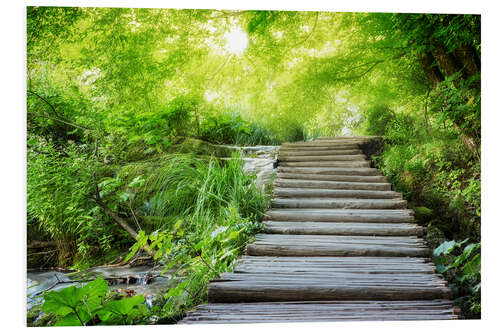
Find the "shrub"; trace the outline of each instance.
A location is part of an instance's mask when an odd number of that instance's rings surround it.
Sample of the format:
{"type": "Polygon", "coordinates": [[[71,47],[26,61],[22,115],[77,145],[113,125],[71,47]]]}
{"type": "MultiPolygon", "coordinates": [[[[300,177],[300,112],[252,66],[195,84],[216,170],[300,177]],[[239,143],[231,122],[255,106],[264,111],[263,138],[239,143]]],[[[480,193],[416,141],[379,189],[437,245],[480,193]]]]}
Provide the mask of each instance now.
{"type": "Polygon", "coordinates": [[[395,115],[393,111],[389,107],[385,105],[377,105],[366,110],[366,117],[365,130],[368,135],[374,135],[383,136],[386,134],[387,128],[390,122],[394,119],[395,115]]]}

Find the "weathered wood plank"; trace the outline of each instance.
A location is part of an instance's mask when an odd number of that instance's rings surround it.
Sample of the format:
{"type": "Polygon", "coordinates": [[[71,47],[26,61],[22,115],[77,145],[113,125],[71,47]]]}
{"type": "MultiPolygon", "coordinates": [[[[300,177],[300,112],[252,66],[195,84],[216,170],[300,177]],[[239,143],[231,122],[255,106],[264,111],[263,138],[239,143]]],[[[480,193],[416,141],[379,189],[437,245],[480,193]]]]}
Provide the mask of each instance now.
{"type": "Polygon", "coordinates": [[[422,286],[396,286],[389,279],[386,284],[374,287],[367,285],[355,286],[338,285],[330,279],[319,285],[316,281],[310,285],[293,285],[286,281],[282,284],[276,281],[251,284],[247,282],[213,282],[209,284],[208,291],[208,298],[209,302],[220,303],[228,303],[274,301],[312,301],[320,299],[323,300],[430,300],[438,298],[449,298],[453,295],[450,288],[438,285],[422,286]]]}
{"type": "Polygon", "coordinates": [[[302,222],[306,221],[317,222],[358,222],[381,223],[404,223],[413,222],[414,218],[410,213],[405,210],[372,210],[370,213],[362,210],[334,209],[272,209],[266,212],[265,217],[266,220],[287,221],[291,222],[296,221],[302,222]]]}
{"type": "Polygon", "coordinates": [[[185,324],[208,323],[232,323],[306,321],[322,321],[401,320],[457,319],[460,313],[459,309],[455,307],[452,301],[446,300],[430,300],[426,301],[339,301],[307,302],[272,302],[242,303],[238,304],[230,303],[212,303],[198,306],[196,311],[191,312],[181,323],[185,324]]]}
{"type": "Polygon", "coordinates": [[[424,228],[415,224],[399,223],[384,224],[382,223],[339,223],[317,222],[297,222],[275,221],[264,221],[264,232],[271,234],[296,234],[319,235],[362,235],[385,236],[396,236],[413,235],[422,236],[424,232],[424,228]]]}
{"type": "Polygon", "coordinates": [[[366,156],[361,154],[359,155],[332,155],[328,156],[324,155],[318,156],[308,156],[306,155],[298,156],[294,154],[279,154],[278,158],[278,162],[302,162],[307,161],[305,162],[330,161],[366,161],[366,156]]]}
{"type": "Polygon", "coordinates": [[[289,179],[277,179],[273,184],[278,187],[299,188],[306,189],[304,188],[325,189],[333,189],[356,190],[388,191],[392,190],[391,189],[391,183],[373,183],[369,182],[365,183],[357,182],[324,181],[320,180],[311,180],[289,179]]]}
{"type": "Polygon", "coordinates": [[[292,167],[278,166],[278,172],[287,173],[319,174],[328,175],[344,175],[373,176],[380,176],[381,172],[375,168],[351,168],[329,167],[292,167]]]}
{"type": "Polygon", "coordinates": [[[402,199],[402,195],[398,192],[388,191],[357,190],[319,189],[309,189],[297,188],[281,187],[275,186],[273,192],[274,197],[291,198],[308,198],[312,197],[321,198],[348,198],[371,199],[402,199]]]}
{"type": "Polygon", "coordinates": [[[257,234],[255,242],[247,245],[246,250],[247,255],[260,256],[372,256],[381,256],[404,257],[408,256],[419,257],[424,257],[429,255],[429,251],[422,239],[415,237],[353,236],[308,235],[265,234],[257,234]]]}
{"type": "Polygon", "coordinates": [[[282,146],[283,149],[305,148],[310,149],[318,148],[335,150],[333,149],[355,149],[359,148],[359,144],[355,142],[334,142],[336,143],[328,142],[303,142],[299,143],[283,143],[282,146]]]}
{"type": "Polygon", "coordinates": [[[379,183],[387,183],[386,177],[382,176],[361,176],[339,175],[324,175],[316,174],[294,173],[290,173],[278,172],[278,179],[291,179],[314,180],[332,181],[351,182],[359,182],[366,183],[370,182],[379,183]]]}
{"type": "Polygon", "coordinates": [[[322,208],[345,209],[393,209],[406,208],[407,204],[406,200],[392,199],[342,199],[336,198],[332,199],[316,198],[302,198],[298,199],[294,198],[293,199],[285,198],[276,198],[272,200],[271,204],[273,208],[322,208]]]}
{"type": "Polygon", "coordinates": [[[237,261],[234,273],[287,273],[291,274],[304,273],[312,274],[328,272],[332,274],[356,273],[371,274],[400,274],[404,273],[423,274],[433,274],[435,271],[435,265],[424,258],[394,257],[266,257],[244,256],[237,261]]]}
{"type": "Polygon", "coordinates": [[[289,162],[283,161],[285,162],[279,162],[279,165],[284,166],[307,167],[336,167],[351,168],[366,167],[370,167],[370,161],[323,161],[293,162],[289,162]]]}
{"type": "Polygon", "coordinates": [[[326,149],[318,150],[296,149],[285,149],[281,148],[279,151],[279,156],[326,156],[349,155],[360,155],[364,153],[359,149],[347,149],[325,150],[326,149]]]}

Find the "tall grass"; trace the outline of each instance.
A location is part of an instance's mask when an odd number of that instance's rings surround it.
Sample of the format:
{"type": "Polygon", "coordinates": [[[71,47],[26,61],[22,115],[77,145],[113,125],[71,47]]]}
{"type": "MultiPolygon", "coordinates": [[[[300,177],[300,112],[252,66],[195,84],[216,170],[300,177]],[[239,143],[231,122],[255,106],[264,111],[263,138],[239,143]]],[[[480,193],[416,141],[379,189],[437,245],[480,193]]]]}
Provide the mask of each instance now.
{"type": "MultiPolygon", "coordinates": [[[[139,244],[149,243],[151,249],[155,250],[158,263],[174,269],[181,277],[179,284],[168,291],[161,307],[157,308],[157,315],[164,317],[177,316],[196,304],[206,300],[206,287],[209,281],[223,272],[230,270],[235,259],[242,253],[245,246],[260,227],[259,223],[269,202],[268,194],[260,192],[254,183],[254,176],[243,173],[243,163],[239,155],[235,155],[226,162],[215,158],[201,159],[188,155],[169,155],[161,159],[152,170],[148,167],[148,176],[138,193],[136,201],[143,202],[137,212],[157,222],[145,230],[140,236],[131,253],[140,248],[139,244]]],[[[128,178],[137,177],[141,171],[141,167],[132,167],[127,170],[128,178]]]]}
{"type": "MultiPolygon", "coordinates": [[[[244,174],[243,169],[243,163],[239,155],[234,155],[231,159],[224,161],[215,158],[203,159],[187,155],[175,154],[177,155],[168,155],[160,160],[155,168],[149,171],[145,182],[138,196],[138,210],[142,215],[159,218],[163,221],[159,228],[167,228],[179,219],[187,219],[198,222],[191,228],[206,227],[229,206],[233,206],[243,218],[253,217],[260,220],[264,208],[267,202],[266,196],[257,189],[253,181],[255,176],[244,174]]],[[[134,168],[126,168],[128,178],[136,177],[146,171],[139,165],[134,168]]]]}

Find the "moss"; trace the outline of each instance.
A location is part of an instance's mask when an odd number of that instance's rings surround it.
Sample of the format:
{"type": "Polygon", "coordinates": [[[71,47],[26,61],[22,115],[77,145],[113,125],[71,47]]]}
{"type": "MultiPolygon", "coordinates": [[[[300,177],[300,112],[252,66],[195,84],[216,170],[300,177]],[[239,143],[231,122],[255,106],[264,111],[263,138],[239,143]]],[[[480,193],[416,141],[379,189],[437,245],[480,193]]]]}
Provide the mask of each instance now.
{"type": "Polygon", "coordinates": [[[415,213],[415,218],[418,224],[426,224],[431,218],[433,214],[433,210],[430,209],[424,206],[415,206],[417,207],[413,207],[413,209],[415,213]]]}

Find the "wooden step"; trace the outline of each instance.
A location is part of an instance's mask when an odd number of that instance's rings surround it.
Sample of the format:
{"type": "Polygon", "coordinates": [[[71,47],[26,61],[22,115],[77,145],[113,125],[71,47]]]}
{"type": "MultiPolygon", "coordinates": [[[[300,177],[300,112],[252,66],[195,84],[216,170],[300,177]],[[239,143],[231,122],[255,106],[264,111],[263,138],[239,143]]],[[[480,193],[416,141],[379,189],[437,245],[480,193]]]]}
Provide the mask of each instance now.
{"type": "Polygon", "coordinates": [[[362,236],[300,235],[273,234],[257,234],[254,243],[247,245],[246,250],[247,255],[258,256],[381,256],[404,257],[410,256],[417,257],[424,257],[429,255],[429,251],[422,239],[412,236],[406,237],[362,236]]]}
{"type": "Polygon", "coordinates": [[[324,222],[298,222],[276,221],[263,221],[264,232],[270,234],[327,235],[349,235],[372,236],[422,236],[424,233],[424,228],[413,223],[392,223],[388,224],[382,223],[346,223],[324,222]]]}
{"type": "Polygon", "coordinates": [[[367,169],[370,165],[370,161],[319,161],[297,162],[288,162],[284,161],[277,164],[281,166],[308,167],[332,167],[353,168],[366,167],[367,169]]]}
{"type": "Polygon", "coordinates": [[[336,141],[351,140],[366,141],[366,142],[374,140],[380,140],[383,138],[380,136],[341,136],[339,137],[318,137],[314,140],[316,141],[320,140],[321,141],[325,141],[323,140],[330,141],[336,141]]]}
{"type": "Polygon", "coordinates": [[[386,183],[387,181],[386,177],[382,176],[361,176],[339,175],[326,175],[310,174],[294,173],[290,173],[278,172],[278,179],[289,179],[312,180],[337,181],[346,182],[360,182],[364,183],[368,182],[381,183],[386,183]]]}
{"type": "Polygon", "coordinates": [[[300,188],[278,187],[274,187],[273,192],[273,196],[277,198],[348,198],[371,199],[402,199],[402,194],[398,192],[390,191],[355,190],[331,189],[304,189],[300,188]]]}
{"type": "Polygon", "coordinates": [[[321,198],[310,198],[306,199],[300,198],[301,199],[293,198],[277,198],[272,200],[271,205],[274,208],[322,208],[345,209],[392,209],[407,208],[407,204],[406,200],[392,199],[349,199],[327,198],[329,199],[321,198]]]}
{"type": "Polygon", "coordinates": [[[415,221],[411,210],[378,210],[374,209],[370,210],[353,209],[355,210],[341,209],[271,209],[265,213],[265,220],[286,221],[294,222],[292,221],[331,222],[356,222],[379,223],[407,223],[415,221]]]}
{"type": "Polygon", "coordinates": [[[274,182],[274,186],[279,187],[296,188],[300,188],[304,189],[308,188],[321,189],[333,189],[356,190],[388,191],[392,190],[391,189],[391,183],[376,183],[368,182],[370,183],[354,182],[326,181],[318,180],[311,180],[289,179],[278,179],[274,182]]]}
{"type": "Polygon", "coordinates": [[[280,148],[280,152],[285,151],[289,152],[302,151],[312,151],[333,152],[343,150],[358,150],[360,149],[358,145],[357,144],[341,145],[334,145],[328,144],[330,145],[316,145],[318,146],[312,145],[303,146],[297,145],[291,145],[283,146],[280,148]]]}
{"type": "Polygon", "coordinates": [[[292,274],[309,272],[316,273],[334,272],[334,274],[344,273],[349,274],[359,273],[368,274],[434,274],[436,270],[435,266],[432,262],[425,258],[389,257],[290,257],[268,256],[249,256],[245,255],[236,261],[235,266],[234,273],[244,273],[259,274],[272,272],[277,273],[288,273],[292,274]]]}
{"type": "Polygon", "coordinates": [[[296,155],[281,155],[281,153],[278,157],[278,163],[285,162],[306,162],[329,161],[366,161],[366,156],[361,154],[353,155],[343,155],[317,156],[311,155],[313,156],[303,155],[298,156],[296,155]]]}
{"type": "Polygon", "coordinates": [[[340,150],[306,150],[294,149],[290,150],[284,149],[279,149],[279,156],[327,156],[350,155],[359,155],[363,154],[360,149],[340,150]]]}
{"type": "Polygon", "coordinates": [[[363,176],[380,176],[381,174],[379,170],[375,168],[351,168],[329,167],[294,167],[278,166],[278,172],[283,173],[299,173],[308,174],[331,175],[340,175],[363,176]]]}
{"type": "Polygon", "coordinates": [[[316,141],[298,142],[286,142],[282,144],[282,147],[286,148],[295,147],[326,147],[330,148],[347,147],[354,149],[358,148],[358,145],[359,141],[351,141],[343,140],[331,141],[324,140],[320,141],[316,141]]]}
{"type": "Polygon", "coordinates": [[[290,257],[291,261],[282,261],[283,258],[270,257],[268,261],[260,260],[244,265],[236,265],[235,273],[225,273],[217,280],[210,283],[208,291],[209,302],[253,302],[272,301],[357,300],[428,300],[451,297],[452,293],[446,282],[432,272],[433,267],[426,263],[417,264],[412,257],[407,263],[404,258],[394,258],[399,260],[392,263],[385,258],[362,258],[357,266],[356,261],[359,257],[355,257],[353,261],[340,262],[328,261],[333,258],[326,257],[324,262],[319,262],[314,258],[301,258],[290,257]],[[372,259],[372,264],[366,259],[372,259]]]}
{"type": "Polygon", "coordinates": [[[388,321],[411,320],[450,320],[459,318],[460,311],[451,300],[438,299],[437,300],[399,301],[324,301],[302,302],[258,302],[233,304],[235,303],[211,303],[198,306],[195,311],[190,312],[180,323],[185,324],[227,324],[248,323],[319,322],[356,321],[388,321]]]}

